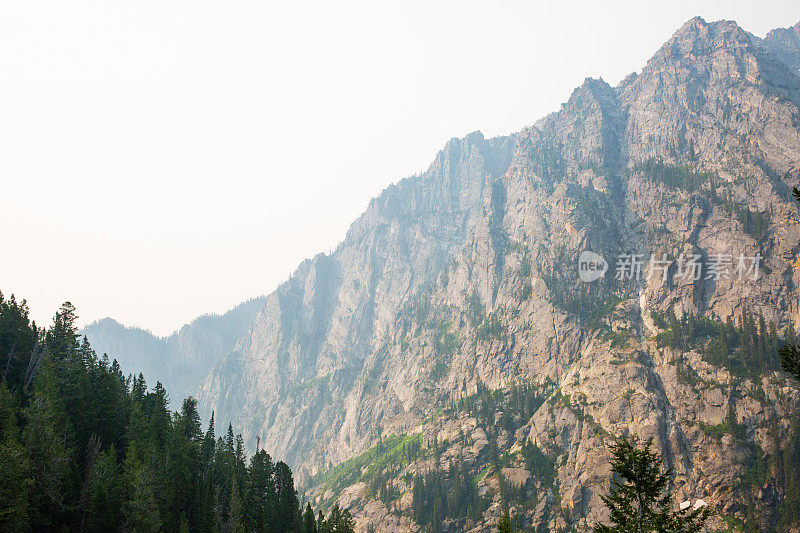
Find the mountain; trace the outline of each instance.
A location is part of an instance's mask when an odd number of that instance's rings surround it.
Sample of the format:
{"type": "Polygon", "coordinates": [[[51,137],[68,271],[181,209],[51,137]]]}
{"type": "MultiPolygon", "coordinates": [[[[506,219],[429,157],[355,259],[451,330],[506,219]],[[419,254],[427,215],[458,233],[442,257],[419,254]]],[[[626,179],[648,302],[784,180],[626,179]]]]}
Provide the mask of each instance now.
{"type": "Polygon", "coordinates": [[[97,353],[105,353],[119,361],[123,373],[143,374],[154,385],[159,380],[171,393],[172,406],[180,405],[183,399],[195,393],[197,387],[213,366],[226,354],[232,350],[237,340],[246,333],[265,301],[265,297],[257,297],[242,303],[222,315],[211,314],[202,316],[166,337],[157,337],[148,331],[134,327],[125,327],[111,318],[104,318],[85,327],[80,333],[86,336],[97,353]]]}
{"type": "Polygon", "coordinates": [[[362,531],[490,531],[506,509],[517,527],[541,530],[584,530],[609,517],[601,499],[610,489],[609,447],[614,436],[631,435],[652,443],[673,473],[670,484],[681,501],[705,501],[714,508],[711,528],[800,529],[800,389],[779,367],[777,348],[795,338],[800,308],[800,216],[790,188],[800,185],[800,79],[796,70],[798,25],[756,38],[734,23],[691,19],[640,70],[615,86],[588,78],[555,113],[510,136],[487,139],[479,132],[448,142],[427,171],[388,188],[368,205],[336,250],[303,262],[289,280],[266,298],[252,323],[197,387],[201,413],[241,428],[246,441],[282,456],[298,474],[306,498],[320,508],[339,503],[353,512],[362,531]],[[579,278],[579,260],[585,251],[601,256],[608,266],[604,276],[591,282],[579,278]]]}
{"type": "Polygon", "coordinates": [[[763,40],[757,43],[766,48],[775,55],[785,64],[796,73],[800,67],[800,22],[789,28],[778,28],[769,32],[763,40]]]}
{"type": "MultiPolygon", "coordinates": [[[[505,172],[517,142],[514,136],[486,141],[478,131],[461,140],[451,140],[426,173],[393,186],[371,202],[364,214],[353,224],[341,245],[329,256],[321,254],[302,264],[289,280],[270,296],[249,334],[214,368],[199,392],[202,412],[216,411],[220,420],[234,419],[243,423],[245,434],[252,441],[259,435],[265,447],[294,462],[325,438],[327,427],[365,365],[393,324],[398,310],[420,287],[431,282],[464,244],[485,210],[482,200],[489,184],[505,172]]],[[[369,442],[372,435],[351,424],[347,440],[354,439],[350,445],[326,456],[326,460],[340,461],[369,442]]]]}

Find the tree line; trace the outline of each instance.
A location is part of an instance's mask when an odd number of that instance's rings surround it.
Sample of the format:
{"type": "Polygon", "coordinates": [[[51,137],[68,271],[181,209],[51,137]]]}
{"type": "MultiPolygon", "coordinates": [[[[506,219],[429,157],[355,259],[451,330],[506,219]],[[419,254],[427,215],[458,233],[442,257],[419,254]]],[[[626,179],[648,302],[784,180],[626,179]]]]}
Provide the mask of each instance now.
{"type": "Polygon", "coordinates": [[[789,326],[784,338],[779,338],[775,322],[766,323],[762,313],[757,316],[745,310],[736,322],[730,316],[724,323],[707,317],[699,317],[687,312],[679,319],[671,306],[665,313],[651,312],[655,326],[663,330],[657,337],[658,346],[667,346],[681,351],[698,348],[703,359],[710,364],[727,368],[733,374],[740,377],[758,377],[766,373],[778,370],[781,366],[780,349],[785,345],[791,345],[797,341],[793,327],[789,326]]]}
{"type": "Polygon", "coordinates": [[[81,339],[76,326],[76,310],[68,301],[58,310],[50,328],[39,328],[30,320],[27,303],[0,295],[0,477],[0,531],[148,531],[349,533],[355,525],[348,512],[335,507],[326,518],[320,510],[316,516],[309,504],[301,508],[290,467],[260,449],[248,460],[241,435],[235,435],[231,424],[218,437],[213,416],[203,432],[195,398],[186,398],[178,412],[170,412],[167,391],[158,383],[149,390],[143,376],[124,376],[116,360],[110,363],[106,354],[99,358],[85,338],[81,339]]]}
{"type": "Polygon", "coordinates": [[[411,509],[413,518],[416,523],[424,527],[426,531],[433,533],[442,531],[442,525],[446,518],[458,519],[463,518],[468,518],[479,521],[487,506],[486,502],[480,497],[472,475],[462,460],[455,462],[451,461],[446,473],[439,470],[438,465],[431,471],[424,475],[419,473],[414,476],[412,488],[412,502],[411,509]]]}

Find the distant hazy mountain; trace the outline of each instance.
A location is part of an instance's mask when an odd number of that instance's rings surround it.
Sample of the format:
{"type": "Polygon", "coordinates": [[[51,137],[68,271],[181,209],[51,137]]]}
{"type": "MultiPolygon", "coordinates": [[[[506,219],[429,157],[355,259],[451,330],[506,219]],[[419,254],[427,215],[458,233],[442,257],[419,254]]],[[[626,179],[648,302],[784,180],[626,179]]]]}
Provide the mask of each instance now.
{"type": "Polygon", "coordinates": [[[110,318],[105,318],[88,325],[81,334],[86,335],[95,351],[100,354],[106,353],[113,359],[118,359],[124,373],[143,373],[150,387],[160,380],[170,393],[174,409],[178,409],[183,398],[196,393],[197,386],[216,363],[234,348],[236,341],[247,332],[265,301],[264,296],[248,300],[221,315],[212,314],[199,317],[167,337],[158,337],[143,329],[124,326],[110,318]]]}

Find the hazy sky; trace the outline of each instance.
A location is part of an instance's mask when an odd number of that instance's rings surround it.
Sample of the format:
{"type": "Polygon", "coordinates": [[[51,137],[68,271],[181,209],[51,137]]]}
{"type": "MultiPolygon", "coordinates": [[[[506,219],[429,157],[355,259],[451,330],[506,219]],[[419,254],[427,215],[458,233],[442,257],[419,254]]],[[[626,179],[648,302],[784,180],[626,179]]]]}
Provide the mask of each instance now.
{"type": "Polygon", "coordinates": [[[0,3],[0,290],[27,298],[35,320],[46,323],[64,299],[76,304],[83,324],[106,315],[163,335],[202,313],[224,311],[244,299],[269,292],[288,276],[303,258],[332,249],[343,237],[350,222],[390,183],[423,170],[448,139],[479,129],[489,136],[514,132],[557,108],[586,76],[601,77],[613,84],[642,65],[683,22],[698,14],[709,20],[732,19],[756,35],[800,21],[800,2],[633,2],[605,5],[598,2],[355,2],[51,1],[30,1],[0,3]]]}

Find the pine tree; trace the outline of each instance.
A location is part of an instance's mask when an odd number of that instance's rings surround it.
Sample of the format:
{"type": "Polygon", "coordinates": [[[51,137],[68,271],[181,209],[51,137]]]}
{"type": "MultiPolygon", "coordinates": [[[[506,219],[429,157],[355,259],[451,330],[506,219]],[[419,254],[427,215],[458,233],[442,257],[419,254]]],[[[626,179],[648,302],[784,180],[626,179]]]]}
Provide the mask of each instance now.
{"type": "Polygon", "coordinates": [[[229,507],[230,508],[228,526],[228,533],[242,533],[246,530],[244,529],[245,517],[242,499],[239,492],[238,483],[234,481],[231,493],[231,499],[229,507]]]}
{"type": "Polygon", "coordinates": [[[611,512],[611,520],[615,525],[595,524],[595,531],[600,533],[621,532],[657,532],[668,531],[678,533],[699,532],[710,514],[708,508],[704,507],[696,510],[686,509],[679,511],[673,511],[672,495],[668,492],[669,472],[662,472],[660,456],[651,449],[650,443],[639,447],[624,437],[617,440],[612,447],[612,471],[614,475],[611,495],[601,498],[611,512]]]}
{"type": "Polygon", "coordinates": [[[513,533],[514,529],[513,531],[509,514],[508,509],[504,509],[504,514],[498,522],[498,533],[513,533]]]}
{"type": "Polygon", "coordinates": [[[197,530],[202,522],[201,518],[202,474],[200,443],[202,436],[199,419],[194,408],[193,397],[184,401],[180,415],[173,415],[173,430],[167,447],[170,495],[167,504],[165,527],[169,529],[178,529],[182,527],[175,521],[180,517],[190,530],[197,530]]]}
{"type": "Polygon", "coordinates": [[[226,450],[233,454],[234,450],[234,435],[232,425],[230,422],[229,425],[226,436],[225,442],[226,450]]]}
{"type": "Polygon", "coordinates": [[[248,475],[247,497],[248,505],[248,521],[249,529],[254,531],[275,530],[277,504],[278,500],[275,486],[274,473],[275,469],[268,453],[259,449],[251,459],[248,475]]]}
{"type": "Polygon", "coordinates": [[[279,461],[275,466],[275,488],[277,496],[277,504],[276,531],[283,532],[292,531],[296,526],[295,522],[298,512],[299,504],[291,471],[285,462],[279,461]]]}
{"type": "Polygon", "coordinates": [[[800,348],[793,344],[785,344],[779,351],[779,356],[780,354],[782,368],[788,373],[792,375],[796,380],[800,381],[800,348]]]}
{"type": "Polygon", "coordinates": [[[24,388],[29,366],[30,357],[39,340],[39,335],[35,327],[29,320],[29,310],[25,299],[18,303],[13,295],[7,300],[0,291],[0,383],[4,383],[12,391],[24,388]]]}
{"type": "Polygon", "coordinates": [[[348,510],[342,511],[336,502],[326,520],[321,512],[317,520],[317,529],[318,533],[354,533],[355,523],[348,510]]]}
{"type": "Polygon", "coordinates": [[[88,531],[114,530],[118,528],[121,517],[122,493],[122,481],[115,450],[113,444],[106,452],[100,451],[99,440],[95,440],[91,448],[82,498],[85,514],[82,524],[88,531]]]}
{"type": "Polygon", "coordinates": [[[329,529],[326,523],[326,521],[322,511],[319,509],[316,521],[316,529],[318,533],[328,533],[329,529]]]}
{"type": "Polygon", "coordinates": [[[126,529],[145,532],[155,532],[160,530],[162,523],[156,497],[153,489],[155,476],[140,457],[136,447],[133,443],[128,451],[123,468],[124,493],[123,516],[126,529]]]}
{"type": "Polygon", "coordinates": [[[193,397],[188,397],[183,402],[181,410],[181,419],[184,426],[184,435],[189,441],[196,442],[200,442],[203,436],[201,426],[200,417],[197,408],[197,400],[193,397]]]}
{"type": "Polygon", "coordinates": [[[307,503],[304,512],[302,516],[302,530],[301,528],[302,533],[317,533],[317,526],[315,518],[314,513],[309,503],[307,503]]]}
{"type": "Polygon", "coordinates": [[[4,384],[0,383],[0,481],[0,530],[7,531],[18,531],[25,530],[28,524],[29,502],[30,492],[33,482],[30,476],[30,464],[24,449],[20,442],[18,429],[16,423],[15,403],[12,394],[4,384]]]}
{"type": "Polygon", "coordinates": [[[171,425],[171,419],[168,407],[169,401],[167,393],[161,383],[157,382],[151,393],[147,394],[145,401],[145,410],[150,422],[150,434],[156,446],[163,448],[168,438],[171,425]]]}
{"type": "Polygon", "coordinates": [[[140,404],[138,405],[143,406],[145,397],[147,390],[146,382],[144,376],[140,373],[137,378],[134,378],[131,393],[131,398],[134,402],[140,404]]]}
{"type": "Polygon", "coordinates": [[[222,524],[226,523],[229,517],[229,505],[231,500],[232,484],[234,472],[234,456],[232,447],[228,445],[228,439],[219,437],[216,444],[216,448],[213,465],[214,479],[215,486],[214,495],[217,501],[215,513],[218,521],[222,524]]]}
{"type": "Polygon", "coordinates": [[[354,533],[355,527],[355,522],[350,513],[348,509],[342,511],[340,519],[338,524],[335,530],[335,533],[354,533]]]}
{"type": "Polygon", "coordinates": [[[78,341],[79,336],[76,324],[77,319],[76,308],[69,302],[65,302],[56,314],[54,318],[53,326],[47,333],[46,337],[48,350],[52,355],[58,359],[68,358],[72,354],[76,352],[79,344],[78,341]]]}
{"type": "Polygon", "coordinates": [[[72,431],[66,416],[60,394],[57,375],[51,358],[49,356],[41,366],[34,383],[34,394],[24,412],[26,423],[22,436],[27,455],[31,466],[33,505],[31,512],[32,524],[35,528],[47,529],[64,517],[70,505],[70,480],[75,481],[72,431]]]}

